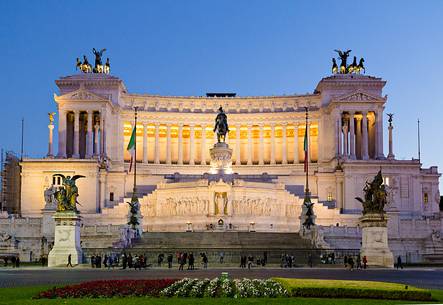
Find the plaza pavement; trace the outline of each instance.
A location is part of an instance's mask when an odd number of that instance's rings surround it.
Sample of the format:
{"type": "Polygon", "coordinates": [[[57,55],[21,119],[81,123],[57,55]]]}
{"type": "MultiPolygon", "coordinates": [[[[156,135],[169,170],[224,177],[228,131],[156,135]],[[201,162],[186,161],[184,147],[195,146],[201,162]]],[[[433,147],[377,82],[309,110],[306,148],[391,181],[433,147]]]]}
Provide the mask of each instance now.
{"type": "Polygon", "coordinates": [[[24,267],[17,268],[5,267],[0,267],[0,287],[9,287],[39,285],[54,285],[83,282],[93,280],[116,279],[146,279],[191,277],[204,278],[213,278],[227,271],[232,278],[261,278],[278,277],[324,279],[362,280],[396,282],[424,288],[443,289],[443,268],[409,268],[401,270],[378,268],[372,268],[364,270],[348,270],[336,267],[330,268],[323,267],[317,268],[302,267],[289,269],[256,267],[250,270],[233,267],[217,267],[206,269],[198,269],[191,271],[185,270],[180,272],[176,267],[172,269],[162,268],[150,268],[145,270],[97,269],[82,267],[66,268],[24,267]]]}

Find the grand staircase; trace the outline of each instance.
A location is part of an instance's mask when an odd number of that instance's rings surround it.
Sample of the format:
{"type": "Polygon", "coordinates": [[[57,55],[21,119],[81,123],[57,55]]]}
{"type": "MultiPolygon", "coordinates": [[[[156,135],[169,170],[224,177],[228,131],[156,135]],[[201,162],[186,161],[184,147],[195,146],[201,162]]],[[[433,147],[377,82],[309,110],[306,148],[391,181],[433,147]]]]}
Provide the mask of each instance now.
{"type": "Polygon", "coordinates": [[[166,255],[170,253],[174,255],[178,252],[192,252],[197,256],[203,252],[207,254],[210,262],[218,262],[220,253],[223,252],[225,263],[239,263],[240,255],[252,255],[256,259],[260,257],[263,258],[265,251],[269,263],[280,264],[282,254],[295,255],[297,263],[306,263],[309,252],[314,258],[319,256],[320,249],[315,249],[309,240],[304,239],[297,233],[277,233],[255,232],[212,232],[143,232],[141,239],[134,240],[133,247],[128,251],[135,254],[146,254],[151,260],[155,260],[158,254],[162,253],[166,255]]]}

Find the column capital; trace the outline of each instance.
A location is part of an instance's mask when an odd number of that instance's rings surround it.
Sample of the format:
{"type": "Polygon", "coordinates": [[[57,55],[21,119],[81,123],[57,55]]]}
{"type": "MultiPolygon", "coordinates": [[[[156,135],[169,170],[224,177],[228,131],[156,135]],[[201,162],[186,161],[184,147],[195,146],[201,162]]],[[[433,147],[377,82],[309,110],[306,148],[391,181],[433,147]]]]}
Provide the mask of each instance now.
{"type": "Polygon", "coordinates": [[[282,122],[280,125],[283,127],[287,127],[288,123],[286,122],[282,122]]]}

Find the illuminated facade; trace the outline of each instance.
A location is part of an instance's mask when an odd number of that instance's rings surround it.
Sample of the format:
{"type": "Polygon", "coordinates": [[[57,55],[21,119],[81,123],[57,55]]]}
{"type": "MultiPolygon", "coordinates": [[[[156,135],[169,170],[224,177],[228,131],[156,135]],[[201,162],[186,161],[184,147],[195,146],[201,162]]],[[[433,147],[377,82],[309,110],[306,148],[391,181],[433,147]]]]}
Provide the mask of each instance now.
{"type": "Polygon", "coordinates": [[[184,231],[189,230],[204,231],[221,219],[226,223],[224,230],[250,230],[253,223],[256,231],[294,232],[300,230],[299,219],[304,187],[304,162],[305,107],[309,107],[309,181],[322,240],[332,248],[359,248],[360,236],[358,221],[362,208],[355,197],[361,196],[364,185],[381,168],[390,191],[389,226],[390,244],[394,253],[408,252],[412,261],[440,255],[424,245],[429,242],[443,252],[443,245],[434,238],[443,231],[439,204],[438,172],[436,166],[424,170],[418,160],[397,160],[383,149],[383,111],[388,98],[381,93],[386,82],[380,78],[356,74],[335,75],[321,79],[312,94],[280,96],[240,97],[217,97],[165,96],[129,93],[122,80],[110,75],[98,74],[84,74],[59,78],[56,82],[60,93],[54,97],[58,108],[58,152],[52,157],[52,134],[50,134],[48,157],[40,159],[25,159],[22,163],[22,216],[42,220],[42,235],[45,230],[45,189],[60,182],[52,179],[54,173],[68,175],[81,174],[87,177],[78,181],[83,222],[84,245],[88,246],[88,238],[97,235],[97,225],[114,237],[127,221],[127,202],[133,187],[132,173],[128,173],[130,154],[126,151],[134,118],[134,107],[138,106],[137,143],[137,183],[145,231],[184,231]],[[204,174],[209,172],[210,157],[209,150],[217,140],[212,129],[217,110],[221,106],[227,112],[230,130],[226,140],[233,152],[233,171],[238,177],[228,186],[210,182],[204,174]],[[222,197],[227,206],[219,208],[217,199],[222,197]]]}

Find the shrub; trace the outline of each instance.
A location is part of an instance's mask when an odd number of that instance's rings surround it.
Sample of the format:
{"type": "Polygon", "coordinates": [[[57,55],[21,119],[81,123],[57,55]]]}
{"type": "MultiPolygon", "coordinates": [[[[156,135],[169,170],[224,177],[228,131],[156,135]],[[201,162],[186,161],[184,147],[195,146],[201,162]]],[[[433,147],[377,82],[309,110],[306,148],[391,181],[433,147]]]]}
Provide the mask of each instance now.
{"type": "Polygon", "coordinates": [[[177,280],[171,279],[162,279],[160,280],[108,280],[84,282],[80,284],[70,285],[58,288],[53,288],[39,293],[35,298],[79,298],[86,297],[93,298],[114,297],[137,296],[159,296],[160,291],[173,284],[177,280]]]}
{"type": "Polygon", "coordinates": [[[309,280],[289,279],[277,278],[276,281],[280,282],[289,292],[291,296],[298,297],[313,297],[336,298],[352,298],[375,299],[412,300],[423,301],[428,301],[433,300],[429,291],[411,286],[407,286],[399,284],[379,282],[359,281],[320,280],[309,280]]]}

